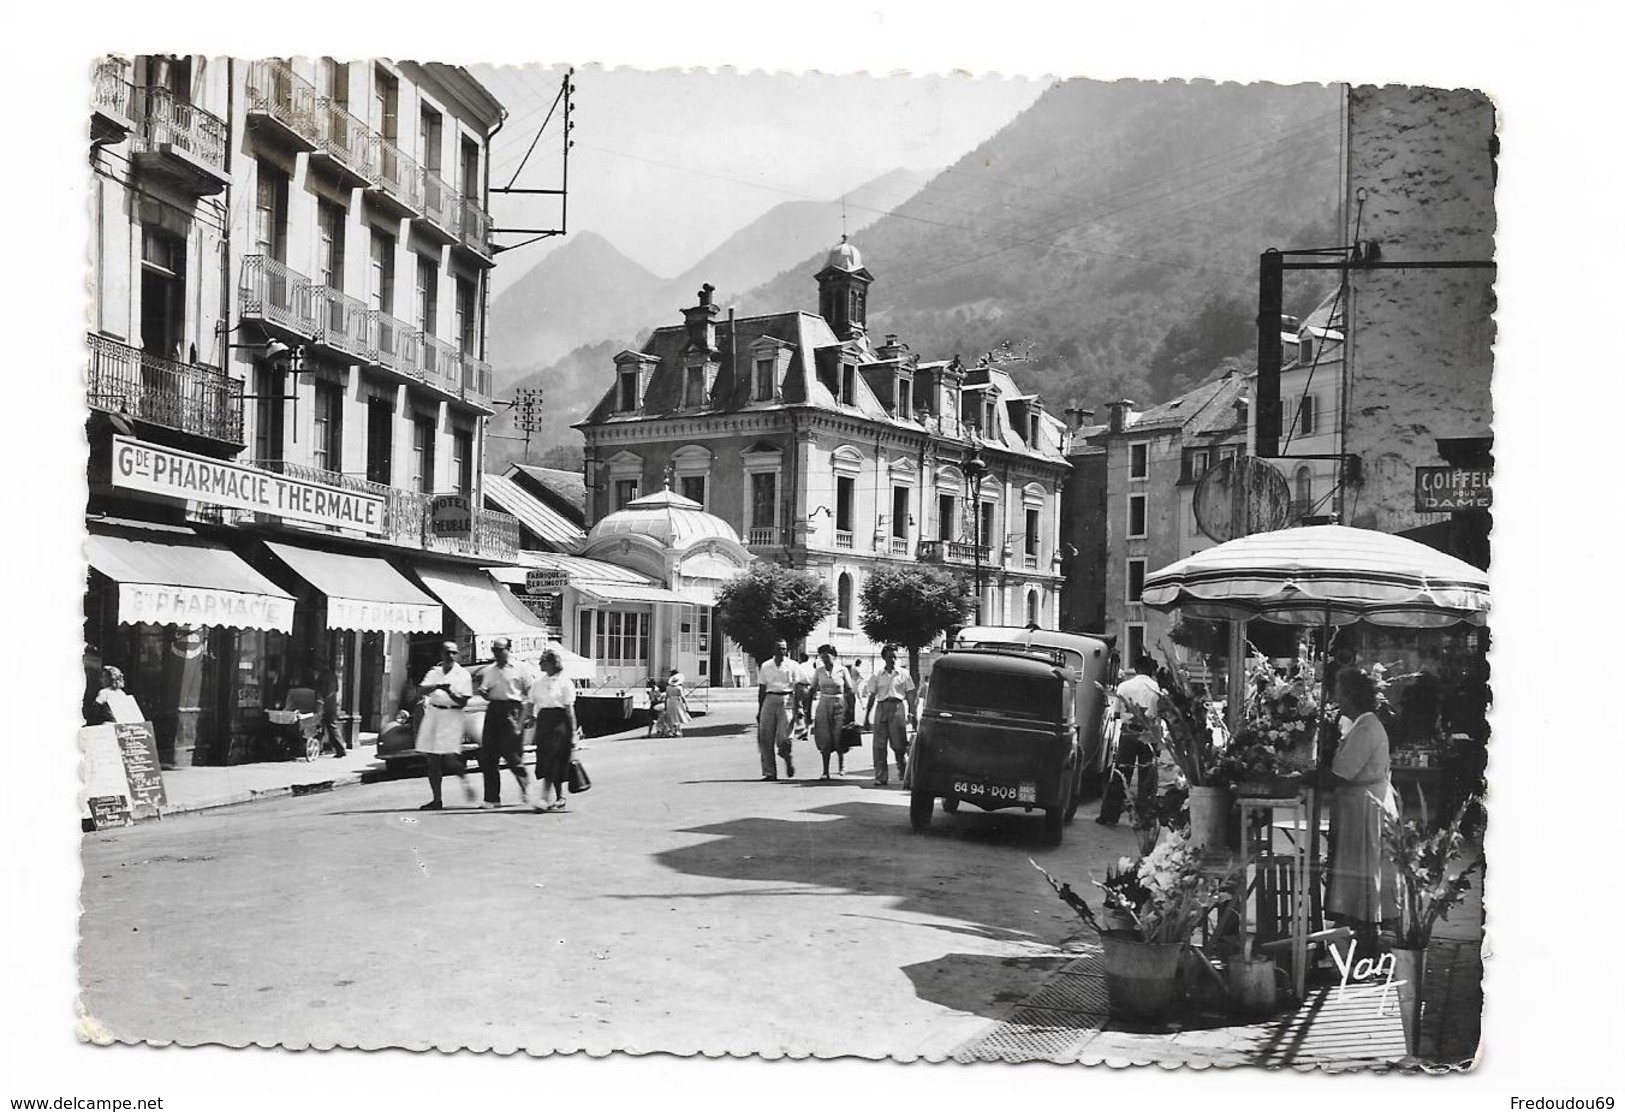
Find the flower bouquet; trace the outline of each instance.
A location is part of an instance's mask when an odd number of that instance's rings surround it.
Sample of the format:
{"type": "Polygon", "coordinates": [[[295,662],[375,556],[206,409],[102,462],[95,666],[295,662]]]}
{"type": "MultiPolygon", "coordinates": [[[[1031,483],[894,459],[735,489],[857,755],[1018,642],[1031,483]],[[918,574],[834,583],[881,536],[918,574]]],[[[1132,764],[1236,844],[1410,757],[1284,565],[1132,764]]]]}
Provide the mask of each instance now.
{"type": "Polygon", "coordinates": [[[1106,880],[1093,882],[1103,893],[1102,904],[1109,922],[1103,928],[1084,899],[1069,886],[1058,881],[1035,862],[1031,862],[1063,900],[1091,930],[1104,935],[1115,924],[1141,942],[1185,944],[1203,917],[1232,898],[1231,877],[1202,873],[1203,851],[1182,832],[1168,831],[1151,851],[1138,859],[1122,858],[1108,868],[1106,880]]]}
{"type": "Polygon", "coordinates": [[[1476,795],[1465,800],[1450,822],[1428,833],[1414,820],[1402,822],[1385,812],[1383,834],[1384,850],[1395,866],[1399,921],[1394,946],[1404,949],[1426,949],[1434,926],[1461,902],[1470,887],[1470,875],[1483,865],[1482,858],[1460,865],[1469,841],[1461,829],[1469,814],[1482,803],[1476,795]]]}
{"type": "Polygon", "coordinates": [[[1209,773],[1213,780],[1231,785],[1241,795],[1273,795],[1295,790],[1297,781],[1315,768],[1317,745],[1324,722],[1335,723],[1336,708],[1324,699],[1321,680],[1322,661],[1305,646],[1289,671],[1280,671],[1255,649],[1250,662],[1250,676],[1242,720],[1230,745],[1217,757],[1209,773]]]}

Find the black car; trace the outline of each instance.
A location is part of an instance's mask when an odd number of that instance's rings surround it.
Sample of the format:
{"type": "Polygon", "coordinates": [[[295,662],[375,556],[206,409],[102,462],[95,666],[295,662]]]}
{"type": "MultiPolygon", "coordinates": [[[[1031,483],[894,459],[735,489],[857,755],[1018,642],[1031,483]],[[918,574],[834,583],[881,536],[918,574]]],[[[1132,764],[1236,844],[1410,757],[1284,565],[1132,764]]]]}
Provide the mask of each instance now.
{"type": "Polygon", "coordinates": [[[910,761],[910,821],[916,832],[928,828],[937,798],[950,815],[965,801],[988,810],[1017,807],[1042,813],[1045,842],[1058,845],[1079,804],[1084,770],[1075,718],[1077,676],[1053,649],[956,649],[935,662],[910,761]]]}

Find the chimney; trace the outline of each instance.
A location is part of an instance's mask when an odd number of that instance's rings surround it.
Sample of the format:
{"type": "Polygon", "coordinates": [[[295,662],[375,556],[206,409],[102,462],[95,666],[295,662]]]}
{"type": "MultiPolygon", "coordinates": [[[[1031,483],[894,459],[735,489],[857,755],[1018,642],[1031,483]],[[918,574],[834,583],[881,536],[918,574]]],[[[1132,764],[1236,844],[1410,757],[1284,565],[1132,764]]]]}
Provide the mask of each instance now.
{"type": "Polygon", "coordinates": [[[706,282],[698,293],[698,305],[683,310],[688,336],[688,348],[702,350],[709,353],[716,351],[716,319],[720,312],[720,307],[714,303],[712,295],[715,287],[706,282]]]}
{"type": "Polygon", "coordinates": [[[1074,431],[1093,421],[1095,410],[1078,406],[1070,406],[1065,409],[1068,429],[1074,431]]]}
{"type": "Polygon", "coordinates": [[[1132,409],[1134,404],[1132,400],[1125,399],[1108,404],[1108,425],[1109,431],[1115,433],[1124,431],[1127,425],[1127,415],[1132,409]]]}
{"type": "Polygon", "coordinates": [[[909,350],[908,344],[900,343],[896,334],[886,334],[884,343],[878,346],[876,350],[880,359],[887,361],[897,359],[909,350]]]}

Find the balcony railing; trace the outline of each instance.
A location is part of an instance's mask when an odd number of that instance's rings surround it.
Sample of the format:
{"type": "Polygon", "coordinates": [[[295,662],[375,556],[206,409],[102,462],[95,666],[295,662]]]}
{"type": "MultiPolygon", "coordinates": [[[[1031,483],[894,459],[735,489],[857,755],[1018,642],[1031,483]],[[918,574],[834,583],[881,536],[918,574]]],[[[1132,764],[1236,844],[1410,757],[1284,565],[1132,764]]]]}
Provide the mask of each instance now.
{"type": "Polygon", "coordinates": [[[375,152],[373,162],[379,187],[412,212],[422,211],[422,183],[420,170],[416,161],[397,147],[392,141],[373,133],[370,137],[375,152]]]}
{"type": "Polygon", "coordinates": [[[455,237],[460,235],[458,212],[460,199],[451,188],[436,172],[426,168],[421,171],[422,189],[422,207],[425,217],[433,224],[455,237]]]}
{"type": "Polygon", "coordinates": [[[246,108],[249,113],[267,116],[313,147],[321,143],[321,130],[318,124],[318,97],[315,87],[292,71],[285,63],[275,59],[261,59],[250,62],[246,84],[246,108]]]}
{"type": "Polygon", "coordinates": [[[154,356],[129,345],[93,334],[87,337],[90,350],[88,404],[93,409],[124,414],[144,422],[236,445],[243,444],[243,384],[208,365],[184,363],[154,356]]]}
{"type": "Polygon", "coordinates": [[[747,534],[747,545],[753,547],[760,547],[783,546],[784,530],[776,527],[752,527],[747,534]]]}
{"type": "Polygon", "coordinates": [[[909,556],[910,546],[907,538],[899,537],[890,537],[889,551],[892,556],[901,557],[905,557],[909,556]]]}
{"type": "Polygon", "coordinates": [[[315,339],[328,347],[361,360],[371,361],[376,358],[367,306],[361,301],[329,287],[313,286],[313,295],[317,301],[320,327],[315,339]]]}
{"type": "Polygon", "coordinates": [[[316,105],[318,128],[319,150],[327,154],[369,184],[376,181],[378,175],[374,165],[373,136],[365,123],[350,113],[344,105],[329,97],[319,97],[316,105]]]}
{"type": "Polygon", "coordinates": [[[975,564],[980,551],[980,562],[985,566],[991,566],[989,558],[990,550],[988,545],[979,546],[966,542],[934,540],[935,541],[922,541],[919,547],[919,558],[921,562],[957,564],[975,564]]]}
{"type": "Polygon", "coordinates": [[[841,530],[837,529],[835,533],[835,544],[838,549],[854,549],[854,536],[852,530],[841,530]]]}
{"type": "Polygon", "coordinates": [[[419,381],[423,381],[423,370],[420,339],[420,333],[405,322],[381,311],[374,310],[370,312],[372,346],[379,364],[388,369],[419,381]]]}
{"type": "Polygon", "coordinates": [[[1038,558],[1036,554],[1030,553],[1024,553],[1022,556],[1022,565],[1025,569],[1034,570],[1038,568],[1038,558]]]}
{"type": "Polygon", "coordinates": [[[423,377],[426,384],[455,397],[462,397],[462,378],[461,355],[459,348],[427,332],[419,332],[419,340],[422,356],[423,377]]]}
{"type": "Polygon", "coordinates": [[[93,79],[92,102],[94,109],[127,130],[132,126],[136,115],[135,106],[134,87],[130,79],[130,63],[125,59],[107,58],[98,63],[93,79]]]}
{"type": "Polygon", "coordinates": [[[304,336],[315,337],[319,330],[319,326],[312,286],[308,278],[265,254],[244,256],[239,291],[239,308],[242,316],[268,322],[304,336]]]}
{"type": "Polygon", "coordinates": [[[472,511],[471,535],[467,538],[434,536],[430,514],[432,499],[430,495],[282,460],[256,460],[256,466],[293,478],[380,497],[384,503],[382,542],[403,546],[493,559],[514,560],[518,549],[519,527],[517,519],[501,512],[477,508],[472,511]]]}
{"type": "Polygon", "coordinates": [[[465,353],[461,355],[462,369],[463,393],[466,400],[488,406],[492,399],[492,374],[490,364],[465,353]]]}
{"type": "Polygon", "coordinates": [[[489,235],[492,221],[490,216],[473,197],[464,196],[461,201],[461,238],[463,243],[481,255],[490,256],[489,235]]]}
{"type": "Polygon", "coordinates": [[[221,118],[177,97],[167,88],[153,86],[144,89],[143,148],[159,153],[180,152],[214,175],[224,179],[227,138],[227,125],[221,118]]]}

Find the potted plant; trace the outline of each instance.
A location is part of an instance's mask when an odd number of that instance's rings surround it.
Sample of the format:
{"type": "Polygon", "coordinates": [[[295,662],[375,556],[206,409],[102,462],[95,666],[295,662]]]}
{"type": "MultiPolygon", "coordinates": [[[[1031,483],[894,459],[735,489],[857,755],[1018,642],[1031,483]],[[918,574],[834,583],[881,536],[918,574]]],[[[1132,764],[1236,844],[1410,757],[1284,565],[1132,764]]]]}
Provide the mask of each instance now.
{"type": "Polygon", "coordinates": [[[1461,902],[1470,887],[1470,875],[1483,864],[1481,856],[1463,865],[1470,843],[1462,828],[1467,817],[1482,804],[1478,796],[1467,798],[1447,824],[1427,832],[1414,820],[1402,821],[1385,814],[1383,832],[1384,849],[1394,864],[1399,918],[1391,951],[1395,960],[1393,978],[1397,985],[1408,1052],[1414,1056],[1419,1042],[1422,998],[1421,988],[1426,972],[1426,956],[1434,926],[1461,902]]]}
{"type": "Polygon", "coordinates": [[[1102,939],[1109,1005],[1114,1014],[1135,1020],[1158,1021],[1166,1015],[1174,1000],[1178,964],[1198,923],[1231,898],[1233,877],[1203,874],[1202,851],[1185,833],[1170,832],[1148,853],[1137,859],[1122,858],[1108,869],[1106,880],[1092,882],[1103,891],[1103,914],[1109,925],[1103,926],[1081,896],[1033,862],[1059,896],[1102,939]]]}
{"type": "Polygon", "coordinates": [[[1192,683],[1185,668],[1175,660],[1164,645],[1166,673],[1162,678],[1163,696],[1158,708],[1164,744],[1189,792],[1189,821],[1193,841],[1198,848],[1223,844],[1231,807],[1231,799],[1228,785],[1215,778],[1223,731],[1222,723],[1216,722],[1204,690],[1192,683]]]}

